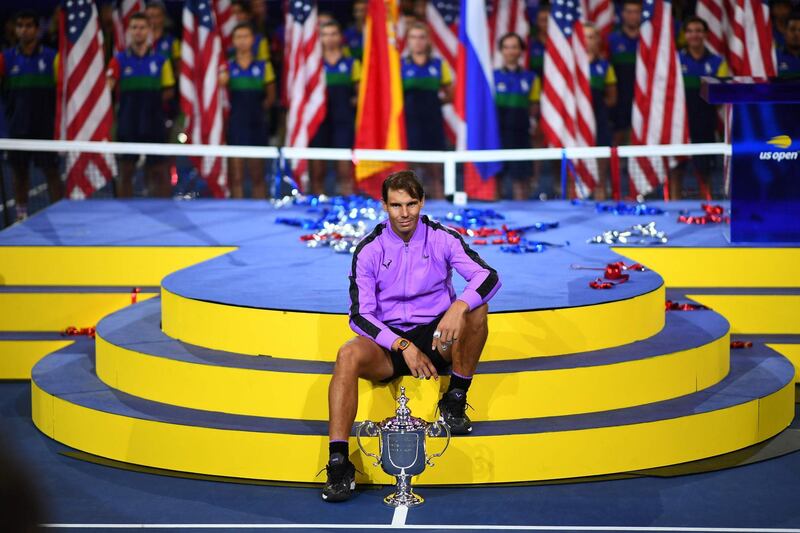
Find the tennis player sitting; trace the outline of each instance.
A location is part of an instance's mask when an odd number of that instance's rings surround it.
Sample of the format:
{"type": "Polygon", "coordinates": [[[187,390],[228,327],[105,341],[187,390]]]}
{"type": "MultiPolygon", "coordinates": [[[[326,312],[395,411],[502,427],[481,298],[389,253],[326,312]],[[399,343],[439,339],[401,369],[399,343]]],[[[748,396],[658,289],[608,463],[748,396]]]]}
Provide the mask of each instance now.
{"type": "Polygon", "coordinates": [[[358,335],[340,348],[329,390],[329,445],[330,455],[322,498],[327,501],[345,501],[355,488],[355,468],[349,460],[348,438],[357,412],[357,378],[380,382],[388,382],[408,374],[421,379],[438,378],[441,373],[452,367],[449,387],[438,403],[441,420],[448,424],[453,435],[465,435],[472,431],[471,421],[465,412],[467,393],[488,335],[487,318],[488,302],[501,286],[497,272],[489,266],[466,244],[458,233],[420,214],[425,198],[422,185],[413,171],[400,171],[389,176],[382,185],[383,206],[390,219],[379,224],[359,243],[353,256],[350,278],[350,325],[358,335]],[[452,269],[468,281],[465,290],[457,297],[452,285],[452,269]]]}

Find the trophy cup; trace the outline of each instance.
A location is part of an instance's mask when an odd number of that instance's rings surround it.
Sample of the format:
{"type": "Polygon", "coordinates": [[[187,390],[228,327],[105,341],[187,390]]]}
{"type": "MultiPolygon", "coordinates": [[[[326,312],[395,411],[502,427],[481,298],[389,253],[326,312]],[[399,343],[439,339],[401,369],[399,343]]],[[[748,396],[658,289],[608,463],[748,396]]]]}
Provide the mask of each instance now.
{"type": "Polygon", "coordinates": [[[434,466],[432,459],[439,457],[446,451],[450,440],[449,426],[440,421],[429,423],[419,418],[411,416],[411,412],[407,405],[409,400],[405,393],[405,387],[401,387],[395,416],[386,419],[379,423],[365,421],[358,426],[356,433],[358,446],[364,454],[375,459],[374,467],[380,465],[386,473],[396,477],[396,491],[383,499],[386,504],[393,507],[405,506],[410,507],[422,504],[424,499],[412,491],[411,478],[423,472],[427,466],[434,466]],[[426,437],[439,437],[446,434],[447,439],[441,452],[428,456],[426,452],[426,437]],[[379,440],[380,455],[368,452],[361,443],[362,431],[364,436],[373,437],[377,436],[379,440]]]}

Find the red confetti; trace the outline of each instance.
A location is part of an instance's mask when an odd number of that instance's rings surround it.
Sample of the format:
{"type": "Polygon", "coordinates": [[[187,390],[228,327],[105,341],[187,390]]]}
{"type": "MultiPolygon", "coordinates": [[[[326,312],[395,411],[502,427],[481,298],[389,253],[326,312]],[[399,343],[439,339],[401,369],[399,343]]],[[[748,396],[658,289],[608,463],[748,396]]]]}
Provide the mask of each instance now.
{"type": "Polygon", "coordinates": [[[710,309],[706,306],[701,304],[675,302],[670,300],[666,300],[666,311],[686,311],[705,310],[710,309]]]}
{"type": "Polygon", "coordinates": [[[730,346],[733,349],[735,349],[752,348],[753,344],[749,341],[731,341],[730,346]]]}
{"type": "Polygon", "coordinates": [[[94,339],[96,334],[96,328],[94,327],[79,328],[72,326],[65,329],[62,333],[63,336],[88,336],[94,339]]]}
{"type": "Polygon", "coordinates": [[[721,205],[701,204],[701,208],[705,214],[700,216],[686,215],[680,215],[678,218],[678,222],[682,223],[699,225],[712,224],[729,223],[730,217],[724,214],[725,210],[721,205]]]}

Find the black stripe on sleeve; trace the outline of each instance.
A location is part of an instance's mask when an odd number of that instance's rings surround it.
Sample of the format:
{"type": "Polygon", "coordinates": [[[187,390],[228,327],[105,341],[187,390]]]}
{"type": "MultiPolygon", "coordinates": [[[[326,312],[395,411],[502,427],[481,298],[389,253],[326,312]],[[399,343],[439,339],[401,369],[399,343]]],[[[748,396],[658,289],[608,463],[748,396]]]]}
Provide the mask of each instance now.
{"type": "Polygon", "coordinates": [[[356,271],[358,258],[359,254],[365,246],[376,239],[382,232],[385,226],[383,223],[379,223],[370,234],[360,241],[355,250],[353,256],[351,268],[349,293],[351,301],[350,314],[351,319],[355,324],[359,328],[372,338],[376,339],[381,330],[375,325],[359,313],[359,291],[356,280],[356,271]]]}
{"type": "Polygon", "coordinates": [[[491,267],[480,257],[478,253],[471,249],[466,243],[458,232],[441,224],[441,223],[430,220],[427,216],[423,216],[422,221],[434,230],[441,230],[446,232],[458,240],[468,257],[484,269],[488,270],[489,274],[480,286],[475,290],[483,300],[492,291],[499,281],[499,277],[495,269],[491,267]]]}

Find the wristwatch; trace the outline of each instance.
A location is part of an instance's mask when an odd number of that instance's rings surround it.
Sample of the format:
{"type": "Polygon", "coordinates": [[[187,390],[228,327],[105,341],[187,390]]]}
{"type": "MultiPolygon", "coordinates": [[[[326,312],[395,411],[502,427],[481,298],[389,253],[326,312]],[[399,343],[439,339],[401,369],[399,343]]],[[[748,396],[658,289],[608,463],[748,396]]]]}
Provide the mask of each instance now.
{"type": "Polygon", "coordinates": [[[398,347],[397,351],[401,353],[407,348],[409,347],[411,343],[407,339],[401,338],[398,347]]]}

